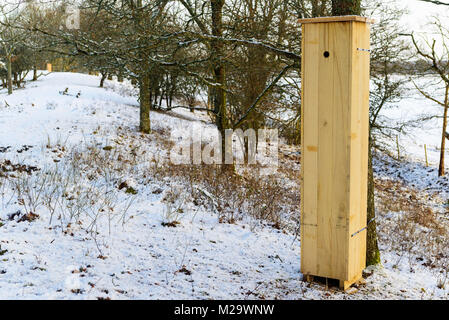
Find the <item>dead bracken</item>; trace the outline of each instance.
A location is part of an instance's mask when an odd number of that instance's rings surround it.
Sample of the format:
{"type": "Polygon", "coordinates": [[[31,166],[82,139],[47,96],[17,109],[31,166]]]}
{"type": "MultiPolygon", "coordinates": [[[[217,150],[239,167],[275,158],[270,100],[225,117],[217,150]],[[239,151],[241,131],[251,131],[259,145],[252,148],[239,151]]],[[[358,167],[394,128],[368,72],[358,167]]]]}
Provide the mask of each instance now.
{"type": "Polygon", "coordinates": [[[13,163],[9,160],[3,160],[0,164],[0,176],[5,176],[9,173],[15,172],[22,173],[26,173],[30,175],[35,172],[36,172],[40,170],[39,168],[35,166],[31,166],[23,164],[15,164],[13,163]]]}

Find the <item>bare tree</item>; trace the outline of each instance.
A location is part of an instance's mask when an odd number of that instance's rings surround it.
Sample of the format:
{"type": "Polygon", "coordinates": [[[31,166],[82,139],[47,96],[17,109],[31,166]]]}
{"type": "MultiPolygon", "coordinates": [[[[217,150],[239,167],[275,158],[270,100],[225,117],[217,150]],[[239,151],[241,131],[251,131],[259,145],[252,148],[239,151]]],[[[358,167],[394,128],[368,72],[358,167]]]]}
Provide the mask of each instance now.
{"type": "Polygon", "coordinates": [[[441,139],[440,156],[438,175],[442,177],[445,173],[445,144],[447,136],[447,120],[449,105],[449,49],[448,45],[449,39],[449,31],[438,19],[433,24],[438,32],[441,44],[441,49],[437,51],[436,48],[437,41],[435,38],[430,42],[424,39],[425,49],[420,45],[413,33],[411,36],[413,45],[418,55],[429,63],[429,69],[433,71],[434,74],[440,78],[440,82],[444,89],[444,94],[441,98],[436,92],[430,93],[415,83],[414,84],[418,91],[426,98],[443,107],[443,118],[441,139]]]}
{"type": "MultiPolygon", "coordinates": [[[[163,19],[167,17],[166,10],[169,0],[146,1],[120,0],[84,0],[80,5],[82,23],[80,29],[69,29],[61,27],[48,26],[44,23],[19,26],[24,30],[37,32],[46,37],[49,43],[43,50],[57,53],[63,56],[82,57],[91,64],[102,65],[101,71],[109,76],[113,73],[118,73],[122,76],[126,76],[138,82],[139,87],[140,117],[140,123],[139,128],[142,133],[150,133],[150,65],[173,65],[173,63],[166,63],[166,59],[161,59],[158,50],[163,47],[169,50],[167,44],[162,35],[171,24],[163,19]],[[98,35],[105,35],[104,39],[98,35]]],[[[61,3],[59,8],[64,8],[65,4],[61,3]]]]}
{"type": "Polygon", "coordinates": [[[20,18],[20,4],[11,4],[7,3],[0,6],[0,44],[4,55],[6,59],[7,75],[7,82],[8,94],[12,94],[13,90],[12,71],[12,61],[14,58],[14,54],[17,47],[27,37],[27,33],[21,32],[13,27],[17,25],[20,18]]]}
{"type": "MultiPolygon", "coordinates": [[[[270,16],[282,4],[280,1],[256,0],[241,2],[242,7],[239,15],[232,15],[233,9],[228,8],[224,0],[197,1],[185,0],[179,0],[190,16],[182,34],[188,38],[190,43],[202,43],[208,59],[210,76],[203,76],[202,79],[208,82],[212,113],[217,127],[222,134],[222,153],[224,157],[224,130],[231,128],[237,129],[248,122],[253,120],[256,111],[281,78],[286,74],[289,69],[299,67],[300,55],[281,44],[282,38],[272,39],[264,32],[257,34],[254,22],[244,24],[245,21],[253,20],[261,22],[261,17],[265,16],[265,23],[273,20],[270,16]],[[243,107],[231,116],[229,98],[241,88],[241,84],[237,77],[228,77],[228,71],[232,69],[231,59],[236,52],[257,56],[259,60],[251,62],[259,68],[263,65],[267,54],[283,58],[283,61],[275,74],[264,75],[265,80],[261,81],[261,85],[247,93],[247,98],[243,107]],[[241,17],[239,22],[236,16],[241,17]],[[230,85],[227,81],[232,80],[230,85]],[[224,18],[226,14],[226,24],[224,18]]],[[[241,81],[249,81],[240,75],[241,81]]]]}

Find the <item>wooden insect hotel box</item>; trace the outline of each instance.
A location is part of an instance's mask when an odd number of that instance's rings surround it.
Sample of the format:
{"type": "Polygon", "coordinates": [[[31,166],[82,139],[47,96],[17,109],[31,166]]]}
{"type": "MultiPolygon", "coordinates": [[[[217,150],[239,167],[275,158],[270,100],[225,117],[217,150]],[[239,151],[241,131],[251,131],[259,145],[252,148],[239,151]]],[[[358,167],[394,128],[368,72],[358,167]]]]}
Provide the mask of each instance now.
{"type": "Polygon", "coordinates": [[[314,276],[339,280],[340,287],[345,289],[362,278],[362,273],[366,263],[367,192],[369,127],[369,103],[370,19],[358,16],[342,16],[305,19],[301,19],[302,27],[302,89],[301,128],[302,158],[301,215],[301,271],[307,280],[314,276]]]}

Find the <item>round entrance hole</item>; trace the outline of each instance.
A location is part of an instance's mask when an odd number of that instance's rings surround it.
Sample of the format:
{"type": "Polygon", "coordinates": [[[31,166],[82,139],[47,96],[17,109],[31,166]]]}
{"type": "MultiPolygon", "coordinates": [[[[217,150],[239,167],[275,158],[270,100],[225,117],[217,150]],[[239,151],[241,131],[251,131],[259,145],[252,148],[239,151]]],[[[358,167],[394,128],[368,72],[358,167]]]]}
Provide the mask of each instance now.
{"type": "Polygon", "coordinates": [[[323,54],[325,58],[328,58],[330,55],[331,54],[327,51],[326,50],[323,54]]]}

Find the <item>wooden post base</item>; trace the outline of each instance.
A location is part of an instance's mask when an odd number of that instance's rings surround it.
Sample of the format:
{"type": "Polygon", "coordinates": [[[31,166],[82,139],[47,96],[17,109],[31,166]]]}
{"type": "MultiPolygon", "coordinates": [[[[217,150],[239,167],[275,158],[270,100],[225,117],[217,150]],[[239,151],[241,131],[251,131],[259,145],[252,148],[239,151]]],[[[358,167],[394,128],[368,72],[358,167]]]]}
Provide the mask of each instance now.
{"type": "Polygon", "coordinates": [[[329,278],[310,275],[304,275],[304,281],[310,283],[314,282],[321,283],[328,285],[328,283],[332,282],[336,284],[338,283],[338,287],[342,290],[345,291],[355,284],[365,284],[366,282],[363,278],[361,274],[353,280],[349,281],[329,278]]]}
{"type": "Polygon", "coordinates": [[[313,282],[314,276],[312,275],[305,275],[304,278],[305,281],[309,283],[313,282]]]}
{"type": "Polygon", "coordinates": [[[339,280],[339,288],[345,291],[353,285],[355,284],[359,284],[358,285],[366,283],[366,282],[363,278],[361,272],[359,275],[352,280],[351,281],[347,281],[339,280]]]}
{"type": "Polygon", "coordinates": [[[344,291],[346,291],[350,286],[351,288],[352,283],[348,281],[339,280],[339,288],[344,291]]]}

